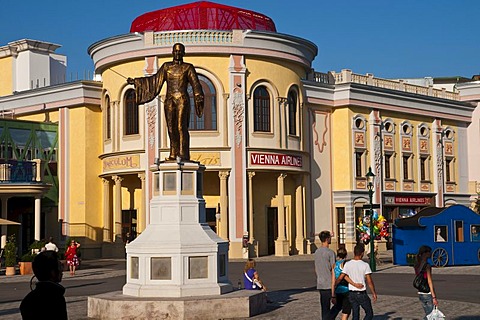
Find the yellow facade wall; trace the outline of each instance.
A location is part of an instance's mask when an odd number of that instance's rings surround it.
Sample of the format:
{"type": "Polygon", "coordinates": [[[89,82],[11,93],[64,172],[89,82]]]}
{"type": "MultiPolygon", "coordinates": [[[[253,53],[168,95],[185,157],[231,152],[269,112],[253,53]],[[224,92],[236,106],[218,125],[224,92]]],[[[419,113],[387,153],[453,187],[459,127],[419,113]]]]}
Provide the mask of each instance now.
{"type": "Polygon", "coordinates": [[[99,176],[102,167],[101,162],[97,155],[101,153],[101,113],[99,109],[84,107],[69,109],[69,125],[68,129],[69,133],[69,153],[67,157],[69,164],[68,184],[70,199],[68,206],[70,218],[70,236],[84,237],[86,241],[102,241],[102,184],[99,176]]]}
{"type": "Polygon", "coordinates": [[[247,78],[247,88],[250,90],[255,83],[259,81],[272,80],[275,82],[271,84],[278,90],[279,97],[286,97],[291,86],[295,84],[296,86],[300,82],[301,68],[293,64],[285,63],[282,65],[281,61],[276,61],[273,59],[268,60],[256,59],[247,59],[246,63],[249,74],[247,78]],[[256,76],[258,75],[263,75],[260,77],[256,76]]]}
{"type": "MultiPolygon", "coordinates": [[[[143,60],[139,60],[112,67],[105,70],[102,74],[102,78],[103,86],[110,95],[112,101],[115,100],[121,100],[122,96],[123,88],[127,85],[125,77],[144,77],[145,61],[143,60]]],[[[201,66],[199,73],[202,73],[201,70],[206,70],[207,72],[211,73],[221,81],[224,86],[224,90],[228,93],[228,80],[229,58],[214,57],[190,57],[186,56],[184,60],[185,62],[193,64],[195,66],[201,66]]],[[[157,61],[159,67],[164,63],[172,60],[171,56],[170,57],[162,58],[157,61]]],[[[165,92],[166,84],[163,85],[162,92],[165,92]]]]}
{"type": "Polygon", "coordinates": [[[25,115],[17,117],[17,119],[22,120],[32,121],[39,122],[45,122],[50,121],[48,122],[58,123],[59,119],[59,114],[58,110],[56,110],[48,112],[48,114],[44,113],[25,115]]]}
{"type": "Polygon", "coordinates": [[[13,59],[11,56],[7,56],[9,57],[0,58],[0,96],[4,96],[11,95],[13,92],[13,71],[13,67],[12,62],[13,64],[13,59]]]}
{"type": "Polygon", "coordinates": [[[356,114],[347,108],[342,108],[338,109],[334,109],[331,116],[332,130],[332,136],[331,134],[332,143],[333,185],[333,191],[346,190],[351,190],[352,186],[352,178],[354,174],[352,171],[353,152],[352,147],[352,142],[351,119],[356,114]]]}
{"type": "MultiPolygon", "coordinates": [[[[247,84],[247,88],[251,88],[254,83],[261,80],[274,79],[274,85],[278,92],[279,96],[286,97],[288,92],[292,85],[298,84],[304,71],[300,66],[292,63],[282,63],[282,61],[255,59],[246,59],[245,63],[248,70],[247,84]],[[254,76],[261,73],[261,78],[254,76]]],[[[144,77],[145,61],[141,60],[123,64],[104,71],[102,75],[103,87],[107,89],[113,100],[121,100],[121,94],[123,89],[126,85],[126,79],[123,77],[144,77]]],[[[222,84],[225,92],[229,92],[229,75],[230,57],[188,57],[188,52],[183,61],[192,64],[198,68],[200,73],[204,70],[214,75],[222,84]]],[[[171,61],[171,57],[162,58],[157,61],[159,68],[164,62],[171,61]]]]}

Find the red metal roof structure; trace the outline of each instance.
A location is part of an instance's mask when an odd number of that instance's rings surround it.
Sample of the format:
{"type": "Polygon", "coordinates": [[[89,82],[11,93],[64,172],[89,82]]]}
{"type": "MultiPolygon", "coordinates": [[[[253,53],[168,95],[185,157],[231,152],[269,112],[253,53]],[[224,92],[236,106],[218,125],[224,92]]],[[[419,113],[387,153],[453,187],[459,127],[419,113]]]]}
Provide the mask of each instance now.
{"type": "Polygon", "coordinates": [[[161,31],[188,30],[227,30],[238,29],[243,30],[248,29],[262,31],[276,32],[275,24],[272,19],[262,14],[252,11],[206,1],[200,1],[182,5],[176,6],[146,13],[136,18],[131,25],[130,32],[161,31]]]}

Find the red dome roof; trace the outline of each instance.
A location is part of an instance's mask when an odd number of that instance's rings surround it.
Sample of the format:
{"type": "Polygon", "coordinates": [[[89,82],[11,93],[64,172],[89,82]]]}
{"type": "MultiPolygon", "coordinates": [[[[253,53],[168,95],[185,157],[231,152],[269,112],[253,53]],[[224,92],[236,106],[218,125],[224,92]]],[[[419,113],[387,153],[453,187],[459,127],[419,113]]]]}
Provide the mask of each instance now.
{"type": "Polygon", "coordinates": [[[267,31],[276,32],[275,24],[272,19],[262,14],[247,10],[205,1],[196,2],[172,7],[146,13],[136,18],[131,25],[130,32],[159,31],[188,30],[227,30],[238,29],[243,30],[248,29],[262,31],[267,31]]]}

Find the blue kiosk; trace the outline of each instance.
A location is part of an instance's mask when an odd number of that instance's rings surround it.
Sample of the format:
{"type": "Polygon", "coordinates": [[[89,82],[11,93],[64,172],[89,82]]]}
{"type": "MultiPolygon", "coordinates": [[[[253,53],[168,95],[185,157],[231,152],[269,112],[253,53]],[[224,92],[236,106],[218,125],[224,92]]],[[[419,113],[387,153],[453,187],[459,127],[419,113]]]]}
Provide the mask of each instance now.
{"type": "Polygon", "coordinates": [[[413,216],[406,218],[400,218],[396,219],[392,227],[393,255],[393,263],[397,265],[412,265],[419,247],[426,244],[432,248],[432,261],[435,266],[439,267],[465,265],[476,265],[480,264],[480,215],[468,208],[462,205],[456,205],[446,208],[429,207],[422,210],[413,216]]]}

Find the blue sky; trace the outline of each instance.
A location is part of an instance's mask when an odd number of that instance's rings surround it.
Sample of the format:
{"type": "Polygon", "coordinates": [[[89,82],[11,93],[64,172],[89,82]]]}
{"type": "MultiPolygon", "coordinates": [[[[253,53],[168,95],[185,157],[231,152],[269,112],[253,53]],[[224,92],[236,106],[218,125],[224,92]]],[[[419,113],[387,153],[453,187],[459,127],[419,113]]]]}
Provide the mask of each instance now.
{"type": "MultiPolygon", "coordinates": [[[[339,0],[335,1],[315,0],[290,1],[284,0],[216,0],[215,2],[260,12],[272,18],[278,31],[310,40],[318,46],[319,52],[313,63],[316,72],[337,71],[347,68],[361,74],[372,73],[377,77],[394,78],[457,76],[470,77],[475,74],[480,74],[480,29],[477,24],[480,11],[480,1],[476,0],[404,0],[400,1],[386,0],[339,0]]],[[[9,42],[26,38],[56,43],[63,46],[56,52],[67,55],[69,76],[73,73],[83,74],[85,70],[93,71],[93,64],[87,53],[88,46],[100,40],[129,32],[131,22],[138,16],[144,13],[186,3],[190,1],[152,0],[126,0],[38,1],[26,0],[22,1],[2,0],[2,9],[0,13],[0,47],[9,42]]]]}

